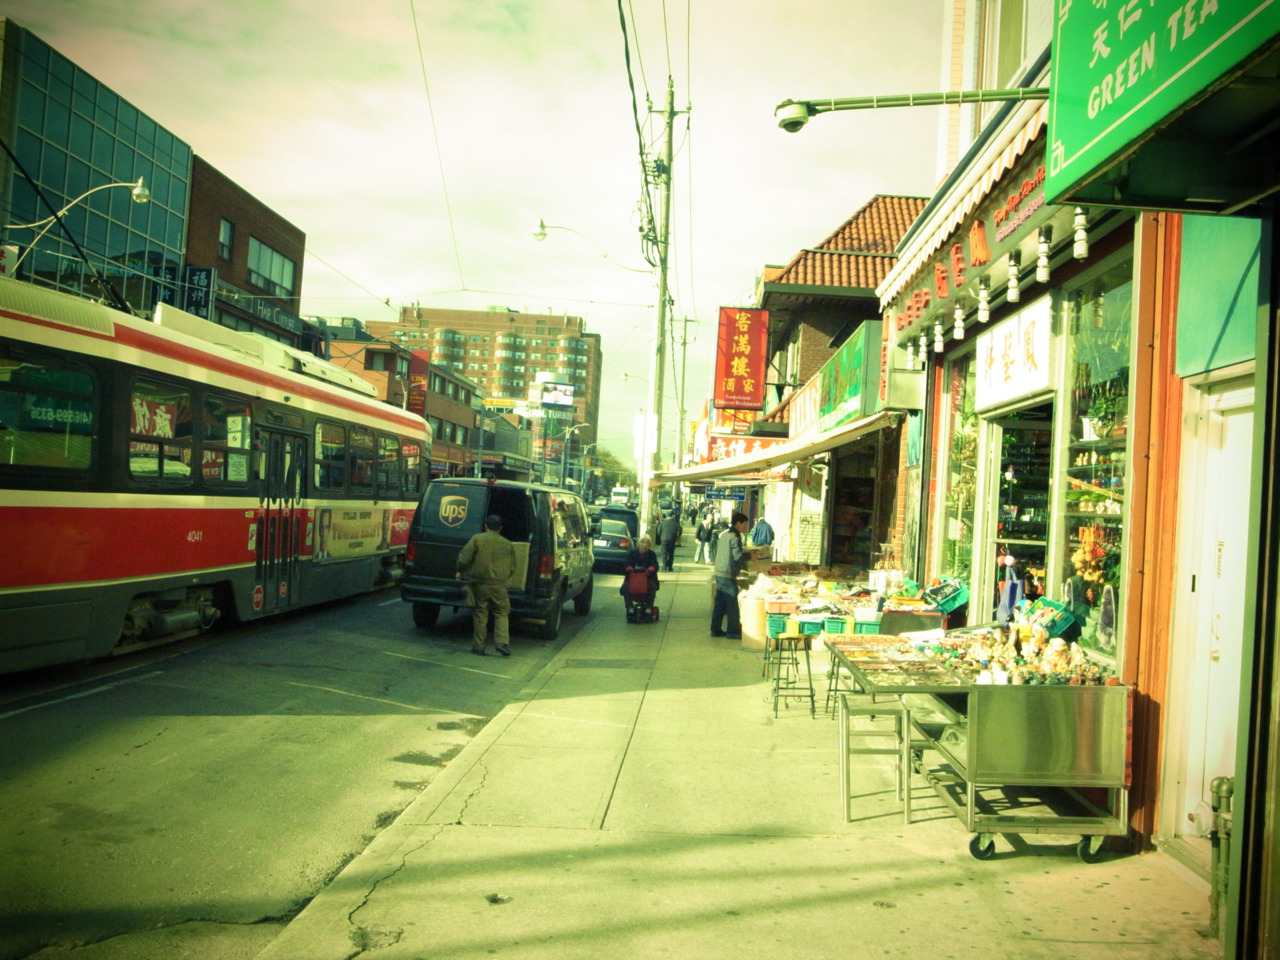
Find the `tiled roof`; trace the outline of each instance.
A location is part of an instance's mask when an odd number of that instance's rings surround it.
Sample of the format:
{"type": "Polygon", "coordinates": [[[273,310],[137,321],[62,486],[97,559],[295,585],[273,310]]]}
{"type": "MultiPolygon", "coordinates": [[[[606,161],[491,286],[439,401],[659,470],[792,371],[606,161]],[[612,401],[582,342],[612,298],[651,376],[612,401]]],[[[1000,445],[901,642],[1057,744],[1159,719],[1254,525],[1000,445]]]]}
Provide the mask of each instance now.
{"type": "Polygon", "coordinates": [[[874,290],[897,262],[893,250],[928,202],[928,198],[882,195],[877,195],[816,248],[801,251],[776,277],[769,278],[770,283],[858,288],[874,290]]]}

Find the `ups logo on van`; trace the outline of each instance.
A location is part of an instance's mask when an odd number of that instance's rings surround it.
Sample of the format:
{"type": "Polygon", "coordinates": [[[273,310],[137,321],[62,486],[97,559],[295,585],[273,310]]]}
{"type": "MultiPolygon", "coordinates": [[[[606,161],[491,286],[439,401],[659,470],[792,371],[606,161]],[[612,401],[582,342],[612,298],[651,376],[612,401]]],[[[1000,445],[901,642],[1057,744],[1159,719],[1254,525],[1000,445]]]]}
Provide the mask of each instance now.
{"type": "Polygon", "coordinates": [[[453,495],[442,497],[439,502],[439,519],[445,525],[451,527],[460,526],[466,518],[469,502],[466,497],[453,495]]]}

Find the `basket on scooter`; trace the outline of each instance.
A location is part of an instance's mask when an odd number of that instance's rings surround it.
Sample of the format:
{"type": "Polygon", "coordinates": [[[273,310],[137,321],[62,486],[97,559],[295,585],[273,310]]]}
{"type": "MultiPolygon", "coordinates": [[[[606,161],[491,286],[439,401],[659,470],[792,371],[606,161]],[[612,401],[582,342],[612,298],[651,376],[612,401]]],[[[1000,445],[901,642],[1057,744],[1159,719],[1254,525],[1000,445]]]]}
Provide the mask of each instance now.
{"type": "Polygon", "coordinates": [[[659,616],[659,608],[653,604],[654,595],[651,589],[648,571],[629,570],[625,575],[626,591],[625,598],[627,622],[641,623],[656,621],[659,616]]]}

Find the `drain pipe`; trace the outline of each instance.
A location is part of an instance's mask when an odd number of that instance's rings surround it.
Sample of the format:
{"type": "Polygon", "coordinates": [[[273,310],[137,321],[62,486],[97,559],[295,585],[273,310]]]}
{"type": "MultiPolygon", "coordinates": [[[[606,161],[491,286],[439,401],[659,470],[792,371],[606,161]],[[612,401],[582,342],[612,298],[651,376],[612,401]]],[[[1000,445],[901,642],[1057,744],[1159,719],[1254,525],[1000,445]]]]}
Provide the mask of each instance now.
{"type": "Polygon", "coordinates": [[[1213,824],[1210,835],[1211,849],[1211,879],[1209,933],[1214,938],[1220,937],[1220,914],[1226,908],[1229,878],[1231,825],[1232,821],[1231,801],[1234,787],[1234,779],[1229,777],[1218,777],[1211,781],[1213,824]]]}

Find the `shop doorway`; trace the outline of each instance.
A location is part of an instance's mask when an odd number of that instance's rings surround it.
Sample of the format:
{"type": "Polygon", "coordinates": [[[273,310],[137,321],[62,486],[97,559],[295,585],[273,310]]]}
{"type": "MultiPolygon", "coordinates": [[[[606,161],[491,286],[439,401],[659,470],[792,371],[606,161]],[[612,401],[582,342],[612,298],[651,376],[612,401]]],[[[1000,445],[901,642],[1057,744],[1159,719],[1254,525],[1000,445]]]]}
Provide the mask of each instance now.
{"type": "Polygon", "coordinates": [[[1045,594],[1050,547],[1054,403],[1050,401],[986,419],[986,464],[991,501],[986,513],[982,566],[987,579],[981,594],[985,598],[986,608],[975,611],[979,622],[1007,622],[1011,608],[1023,599],[1033,600],[1045,594]]]}
{"type": "Polygon", "coordinates": [[[1171,623],[1171,676],[1162,833],[1184,841],[1184,856],[1200,869],[1207,867],[1213,779],[1234,775],[1241,667],[1252,447],[1254,391],[1251,383],[1236,381],[1189,391],[1189,412],[1195,412],[1195,435],[1184,438],[1182,507],[1179,520],[1178,574],[1171,623]]]}

